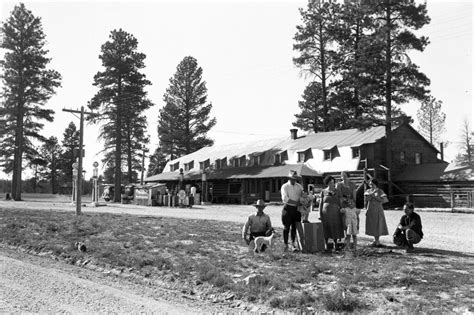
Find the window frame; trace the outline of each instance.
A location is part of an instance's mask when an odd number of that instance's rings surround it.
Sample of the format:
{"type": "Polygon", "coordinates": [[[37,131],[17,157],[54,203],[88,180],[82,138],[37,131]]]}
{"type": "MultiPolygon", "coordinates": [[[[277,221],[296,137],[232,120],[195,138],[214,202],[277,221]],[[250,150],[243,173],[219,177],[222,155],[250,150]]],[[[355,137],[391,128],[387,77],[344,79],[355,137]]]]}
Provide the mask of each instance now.
{"type": "Polygon", "coordinates": [[[361,152],[360,147],[351,147],[352,157],[353,159],[360,158],[361,154],[361,152]]]}

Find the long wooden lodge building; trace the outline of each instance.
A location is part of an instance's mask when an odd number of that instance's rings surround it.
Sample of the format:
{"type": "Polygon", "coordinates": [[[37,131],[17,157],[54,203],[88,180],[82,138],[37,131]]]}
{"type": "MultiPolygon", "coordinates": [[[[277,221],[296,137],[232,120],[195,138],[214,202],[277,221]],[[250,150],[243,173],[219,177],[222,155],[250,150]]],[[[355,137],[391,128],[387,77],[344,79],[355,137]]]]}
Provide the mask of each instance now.
{"type": "Polygon", "coordinates": [[[384,126],[373,127],[366,130],[351,129],[310,134],[298,136],[297,129],[291,129],[289,137],[266,140],[206,147],[187,155],[168,161],[163,172],[146,178],[145,183],[165,183],[171,193],[175,193],[180,186],[194,186],[203,196],[201,200],[216,203],[250,204],[261,198],[268,202],[281,201],[280,187],[287,179],[290,170],[294,170],[303,178],[301,183],[306,190],[311,184],[316,191],[323,188],[323,178],[327,175],[332,175],[338,180],[341,171],[347,171],[354,182],[361,184],[366,172],[377,179],[385,191],[389,193],[392,201],[399,197],[402,204],[407,194],[416,194],[416,191],[405,191],[401,186],[410,182],[410,173],[418,174],[425,169],[445,170],[448,165],[443,159],[442,147],[438,150],[408,124],[405,123],[392,128],[392,160],[391,169],[386,168],[386,139],[384,126]],[[403,182],[398,182],[397,177],[403,178],[403,182]]]}

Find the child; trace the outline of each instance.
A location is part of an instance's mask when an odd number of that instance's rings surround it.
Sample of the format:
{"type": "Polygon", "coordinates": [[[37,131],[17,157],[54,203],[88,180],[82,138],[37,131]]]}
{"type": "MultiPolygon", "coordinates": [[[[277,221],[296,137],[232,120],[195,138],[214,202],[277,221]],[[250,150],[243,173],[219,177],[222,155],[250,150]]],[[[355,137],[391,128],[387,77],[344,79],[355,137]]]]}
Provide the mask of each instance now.
{"type": "Polygon", "coordinates": [[[299,200],[299,205],[297,210],[301,213],[301,218],[303,223],[309,223],[308,219],[310,211],[311,211],[311,205],[313,201],[314,197],[314,195],[310,193],[308,194],[307,192],[303,191],[299,200]]]}
{"type": "Polygon", "coordinates": [[[350,250],[349,249],[351,234],[353,239],[353,244],[354,254],[358,253],[357,252],[357,235],[359,232],[359,215],[361,211],[360,209],[349,207],[345,207],[340,210],[344,215],[345,224],[346,232],[345,244],[346,250],[350,250]]]}

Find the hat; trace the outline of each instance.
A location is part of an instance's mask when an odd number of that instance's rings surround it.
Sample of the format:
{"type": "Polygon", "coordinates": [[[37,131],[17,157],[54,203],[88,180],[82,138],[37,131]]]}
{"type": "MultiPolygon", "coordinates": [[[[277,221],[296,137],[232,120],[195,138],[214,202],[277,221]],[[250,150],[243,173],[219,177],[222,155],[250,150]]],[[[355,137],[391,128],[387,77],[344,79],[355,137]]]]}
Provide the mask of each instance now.
{"type": "Polygon", "coordinates": [[[266,207],[265,202],[261,199],[260,199],[253,205],[257,208],[264,208],[266,207]]]}
{"type": "Polygon", "coordinates": [[[301,175],[300,177],[295,170],[290,170],[289,173],[288,177],[289,179],[293,179],[298,180],[296,179],[301,179],[301,175]]]}

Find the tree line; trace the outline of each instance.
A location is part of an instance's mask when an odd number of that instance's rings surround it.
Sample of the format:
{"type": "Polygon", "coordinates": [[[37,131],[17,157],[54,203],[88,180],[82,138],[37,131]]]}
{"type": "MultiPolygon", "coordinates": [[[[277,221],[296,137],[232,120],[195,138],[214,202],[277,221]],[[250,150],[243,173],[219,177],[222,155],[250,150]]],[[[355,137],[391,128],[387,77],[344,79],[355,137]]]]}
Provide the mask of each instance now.
{"type": "MultiPolygon", "coordinates": [[[[342,2],[317,0],[309,0],[307,7],[300,9],[301,24],[296,26],[293,49],[298,55],[292,60],[311,81],[304,91],[293,125],[308,132],[320,132],[351,128],[363,129],[376,125],[385,125],[387,137],[387,161],[389,168],[391,159],[390,145],[392,124],[409,119],[398,106],[413,99],[424,103],[419,112],[420,128],[429,135],[430,141],[435,142],[443,128],[445,116],[440,114],[440,102],[430,95],[428,78],[408,56],[409,50],[423,51],[429,42],[428,38],[417,35],[417,31],[430,22],[425,4],[413,0],[347,1],[342,2]]],[[[45,108],[47,102],[61,86],[61,74],[47,67],[50,61],[40,18],[36,16],[22,4],[15,6],[10,16],[1,26],[1,47],[6,53],[1,61],[3,88],[1,92],[2,104],[0,111],[0,166],[7,173],[12,173],[12,198],[21,200],[22,169],[29,164],[35,171],[46,174],[54,189],[58,182],[67,182],[72,171],[73,152],[78,146],[78,142],[65,143],[66,135],[61,146],[56,138],[46,138],[40,134],[45,122],[53,122],[55,111],[45,108]]],[[[95,74],[91,82],[98,90],[86,106],[97,114],[87,118],[89,124],[100,124],[99,138],[104,142],[103,159],[105,181],[115,184],[115,201],[120,201],[120,185],[125,182],[134,183],[143,169],[142,161],[150,142],[145,111],[155,105],[148,97],[146,89],[153,84],[144,75],[146,55],[138,50],[138,40],[131,34],[121,29],[111,30],[108,40],[101,46],[99,58],[103,68],[95,74]]],[[[186,55],[178,65],[163,96],[164,106],[159,110],[157,131],[160,143],[149,156],[148,176],[161,172],[167,160],[188,154],[215,142],[206,135],[216,123],[216,118],[211,115],[212,103],[208,101],[206,83],[203,79],[203,70],[194,57],[186,55]]],[[[73,133],[78,132],[70,125],[66,131],[73,133]]]]}

